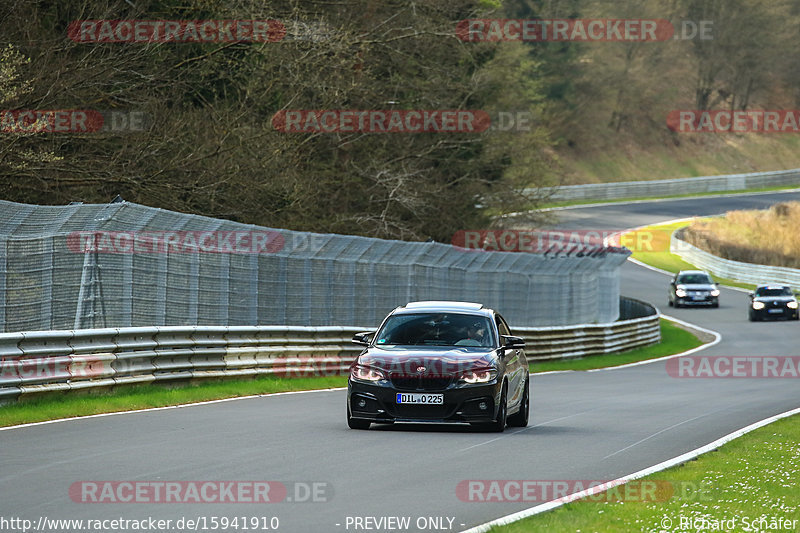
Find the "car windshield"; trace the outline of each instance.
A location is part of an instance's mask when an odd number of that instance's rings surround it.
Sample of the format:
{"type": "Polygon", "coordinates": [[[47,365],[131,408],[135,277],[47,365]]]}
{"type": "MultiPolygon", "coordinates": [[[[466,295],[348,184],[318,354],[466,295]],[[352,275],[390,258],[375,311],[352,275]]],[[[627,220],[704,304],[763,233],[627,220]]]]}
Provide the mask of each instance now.
{"type": "Polygon", "coordinates": [[[683,274],[678,279],[678,283],[685,284],[711,284],[712,282],[710,278],[705,274],[683,274]]]}
{"type": "Polygon", "coordinates": [[[390,316],[375,337],[377,345],[420,345],[443,346],[473,346],[490,347],[494,346],[494,338],[488,317],[454,313],[414,313],[412,314],[398,314],[390,316]]]}
{"type": "Polygon", "coordinates": [[[761,287],[756,290],[756,296],[762,297],[764,296],[768,297],[775,296],[792,296],[793,294],[789,287],[761,287]]]}

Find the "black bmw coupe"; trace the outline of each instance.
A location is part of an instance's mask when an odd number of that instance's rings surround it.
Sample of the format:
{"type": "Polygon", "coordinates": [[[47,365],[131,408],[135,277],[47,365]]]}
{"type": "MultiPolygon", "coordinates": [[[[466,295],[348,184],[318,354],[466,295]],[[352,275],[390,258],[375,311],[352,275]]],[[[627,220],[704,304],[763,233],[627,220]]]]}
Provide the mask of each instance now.
{"type": "Polygon", "coordinates": [[[485,430],[503,432],[506,426],[527,426],[529,417],[529,374],[523,339],[512,334],[505,320],[497,312],[474,303],[441,301],[409,303],[392,311],[384,320],[377,331],[355,334],[353,342],[365,347],[350,368],[347,399],[347,422],[351,429],[367,429],[373,423],[414,422],[453,422],[468,423],[485,430]]]}

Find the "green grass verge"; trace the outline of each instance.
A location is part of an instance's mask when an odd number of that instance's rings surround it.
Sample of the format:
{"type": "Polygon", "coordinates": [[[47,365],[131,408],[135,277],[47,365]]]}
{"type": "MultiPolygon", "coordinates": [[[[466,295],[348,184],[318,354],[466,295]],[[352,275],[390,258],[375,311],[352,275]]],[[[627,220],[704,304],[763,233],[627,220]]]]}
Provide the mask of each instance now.
{"type": "Polygon", "coordinates": [[[493,533],[562,532],[619,532],[642,531],[658,532],[681,531],[800,531],[800,446],[800,415],[795,415],[760,428],[724,445],[713,453],[704,454],[697,459],[644,478],[655,483],[659,490],[655,491],[657,501],[630,501],[645,499],[640,497],[625,498],[623,488],[616,491],[622,498],[596,496],[567,504],[555,510],[537,515],[506,526],[491,528],[493,533]],[[770,527],[769,518],[795,520],[789,527],[770,527]],[[759,527],[746,528],[762,517],[768,521],[759,527]],[[681,526],[681,518],[695,522],[681,526]]]}
{"type": "Polygon", "coordinates": [[[52,393],[23,397],[16,403],[0,406],[0,426],[5,426],[79,416],[176,405],[227,398],[292,391],[320,389],[347,386],[347,376],[330,376],[326,377],[306,377],[284,378],[262,377],[253,379],[219,380],[200,382],[185,386],[142,385],[123,387],[112,390],[52,393]]]}
{"type": "Polygon", "coordinates": [[[637,201],[642,201],[666,199],[674,199],[700,197],[715,196],[733,194],[747,194],[797,189],[798,185],[770,187],[748,189],[741,189],[730,191],[721,191],[702,193],[693,193],[653,197],[634,197],[604,200],[602,199],[589,199],[547,203],[537,207],[540,209],[586,205],[604,203],[621,203],[637,201]]]}
{"type": "Polygon", "coordinates": [[[541,372],[567,370],[586,370],[610,367],[667,356],[686,351],[704,344],[695,335],[677,326],[668,320],[661,318],[660,323],[662,340],[659,344],[637,348],[624,352],[591,356],[575,359],[535,362],[530,365],[531,372],[541,372]]]}
{"type": "MultiPolygon", "coordinates": [[[[667,224],[659,224],[639,229],[632,233],[627,238],[633,244],[631,257],[647,265],[670,272],[676,273],[681,270],[694,270],[700,268],[685,261],[680,257],[670,252],[670,234],[676,230],[689,225],[691,220],[667,224]],[[636,234],[647,235],[650,239],[646,245],[636,245],[636,234]]],[[[753,290],[756,285],[736,281],[714,275],[715,280],[723,285],[753,290]]],[[[625,245],[625,238],[624,234],[622,238],[625,245]]]]}

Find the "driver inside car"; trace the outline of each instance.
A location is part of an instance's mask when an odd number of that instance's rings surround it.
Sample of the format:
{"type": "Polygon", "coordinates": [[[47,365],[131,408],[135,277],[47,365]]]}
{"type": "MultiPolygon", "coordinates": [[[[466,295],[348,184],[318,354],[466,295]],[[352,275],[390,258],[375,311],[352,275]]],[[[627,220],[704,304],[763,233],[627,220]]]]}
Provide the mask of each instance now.
{"type": "Polygon", "coordinates": [[[480,322],[473,322],[466,327],[466,337],[454,343],[459,346],[484,346],[485,333],[483,326],[480,322]]]}

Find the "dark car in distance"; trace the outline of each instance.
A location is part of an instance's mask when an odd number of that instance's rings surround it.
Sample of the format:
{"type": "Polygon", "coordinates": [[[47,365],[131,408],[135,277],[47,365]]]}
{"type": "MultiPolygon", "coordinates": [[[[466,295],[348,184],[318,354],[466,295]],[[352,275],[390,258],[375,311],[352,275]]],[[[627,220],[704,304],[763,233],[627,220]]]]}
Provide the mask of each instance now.
{"type": "Polygon", "coordinates": [[[502,432],[508,426],[526,427],[529,419],[529,374],[523,339],[512,335],[508,325],[501,315],[476,303],[441,301],[427,302],[413,302],[395,309],[385,318],[377,331],[355,334],[353,342],[365,348],[351,365],[347,397],[347,423],[351,429],[368,429],[371,424],[402,422],[468,423],[484,430],[502,432]]]}
{"type": "Polygon", "coordinates": [[[798,320],[798,301],[792,289],[789,285],[779,284],[769,284],[765,285],[759,285],[754,292],[750,293],[750,300],[748,308],[748,317],[750,321],[763,320],[770,318],[782,318],[798,320]]]}
{"type": "Polygon", "coordinates": [[[676,307],[701,305],[702,306],[719,307],[719,298],[720,292],[718,286],[707,272],[696,270],[685,270],[677,273],[673,278],[670,283],[668,291],[668,305],[676,307]]]}

